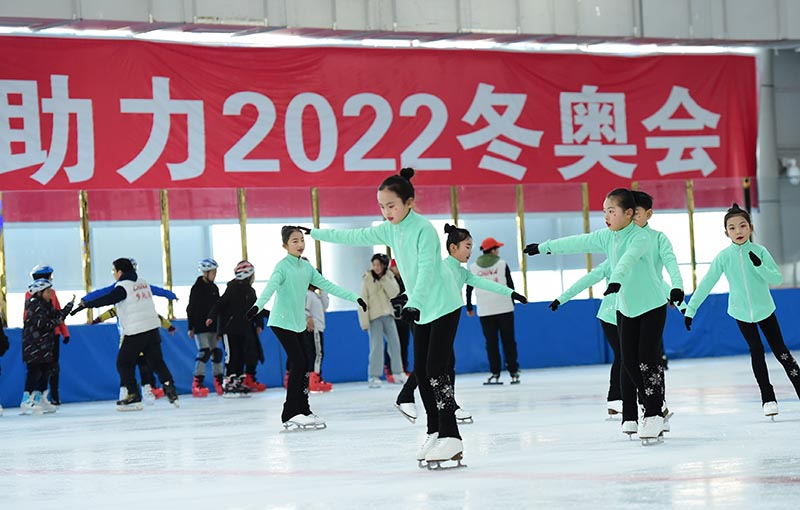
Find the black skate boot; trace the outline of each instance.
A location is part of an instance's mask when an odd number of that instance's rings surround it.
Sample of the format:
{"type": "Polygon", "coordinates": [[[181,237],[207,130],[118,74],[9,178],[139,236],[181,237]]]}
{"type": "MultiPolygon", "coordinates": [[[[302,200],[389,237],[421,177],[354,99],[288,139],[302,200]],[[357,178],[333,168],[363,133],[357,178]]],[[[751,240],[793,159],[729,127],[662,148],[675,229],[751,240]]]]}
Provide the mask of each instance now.
{"type": "Polygon", "coordinates": [[[503,382],[499,380],[500,374],[496,373],[492,373],[489,377],[487,381],[482,384],[487,385],[501,385],[504,383],[503,382]]]}
{"type": "Polygon", "coordinates": [[[127,394],[123,399],[116,401],[116,407],[117,411],[125,412],[128,411],[139,411],[143,409],[141,395],[137,394],[127,394]]]}
{"type": "Polygon", "coordinates": [[[178,394],[173,381],[165,381],[163,384],[165,394],[172,405],[176,407],[180,407],[178,400],[178,394]]]}

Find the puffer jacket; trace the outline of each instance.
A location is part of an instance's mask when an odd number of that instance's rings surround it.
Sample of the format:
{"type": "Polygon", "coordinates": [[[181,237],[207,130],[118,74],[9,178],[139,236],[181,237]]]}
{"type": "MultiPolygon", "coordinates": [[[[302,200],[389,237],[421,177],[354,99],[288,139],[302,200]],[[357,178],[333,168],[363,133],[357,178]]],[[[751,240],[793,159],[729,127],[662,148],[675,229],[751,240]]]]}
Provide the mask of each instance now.
{"type": "Polygon", "coordinates": [[[376,280],[371,270],[366,272],[362,277],[362,281],[361,296],[367,304],[367,312],[358,309],[359,322],[362,329],[367,330],[371,321],[383,316],[394,316],[394,308],[390,299],[397,297],[400,293],[400,288],[397,280],[391,272],[387,271],[381,278],[376,280]]]}
{"type": "Polygon", "coordinates": [[[62,321],[61,311],[56,310],[51,301],[45,301],[38,296],[34,296],[26,301],[22,340],[22,357],[24,363],[49,363],[54,361],[54,344],[59,340],[55,329],[62,321]]]}

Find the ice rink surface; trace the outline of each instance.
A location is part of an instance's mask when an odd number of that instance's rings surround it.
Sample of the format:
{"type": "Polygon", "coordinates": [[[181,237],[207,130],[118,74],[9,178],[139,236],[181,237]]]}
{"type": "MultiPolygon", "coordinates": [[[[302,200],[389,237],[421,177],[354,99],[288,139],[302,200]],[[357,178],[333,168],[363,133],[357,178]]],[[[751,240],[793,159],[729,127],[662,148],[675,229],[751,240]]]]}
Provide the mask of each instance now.
{"type": "Polygon", "coordinates": [[[418,468],[414,456],[425,437],[424,414],[418,397],[421,418],[413,426],[392,407],[399,386],[368,389],[366,383],[336,384],[333,393],[310,396],[313,411],[328,420],[327,430],[284,432],[279,419],[284,389],[272,389],[248,399],[223,399],[214,395],[202,400],[183,395],[177,410],[163,399],[140,412],[116,413],[113,401],[63,405],[55,415],[21,416],[18,409],[6,409],[0,420],[0,509],[118,510],[181,509],[249,510],[254,509],[475,509],[729,509],[800,509],[800,403],[775,359],[767,360],[781,410],[774,423],[764,417],[748,357],[671,361],[667,376],[667,399],[674,416],[665,443],[646,447],[620,433],[620,421],[607,421],[605,403],[609,366],[573,367],[523,371],[522,384],[495,386],[483,386],[484,375],[462,375],[457,380],[457,401],[474,416],[475,423],[461,426],[467,468],[436,472],[418,468]]]}

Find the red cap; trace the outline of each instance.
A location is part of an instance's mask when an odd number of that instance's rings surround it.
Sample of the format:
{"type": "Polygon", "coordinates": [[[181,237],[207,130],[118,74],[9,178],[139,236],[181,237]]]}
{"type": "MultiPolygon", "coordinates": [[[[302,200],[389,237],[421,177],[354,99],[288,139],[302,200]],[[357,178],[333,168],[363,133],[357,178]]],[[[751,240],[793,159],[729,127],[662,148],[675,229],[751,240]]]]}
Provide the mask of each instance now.
{"type": "Polygon", "coordinates": [[[488,237],[482,241],[480,247],[482,251],[488,251],[496,247],[501,247],[505,245],[492,237],[488,237]]]}
{"type": "Polygon", "coordinates": [[[396,267],[397,265],[396,261],[395,259],[391,259],[390,263],[390,267],[396,267]]]}

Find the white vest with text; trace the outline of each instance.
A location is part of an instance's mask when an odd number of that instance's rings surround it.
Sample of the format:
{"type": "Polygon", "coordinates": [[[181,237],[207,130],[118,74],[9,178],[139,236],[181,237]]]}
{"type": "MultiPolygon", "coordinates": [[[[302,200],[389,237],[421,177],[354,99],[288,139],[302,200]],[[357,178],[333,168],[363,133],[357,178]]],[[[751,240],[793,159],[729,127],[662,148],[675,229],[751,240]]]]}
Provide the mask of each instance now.
{"type": "MultiPolygon", "coordinates": [[[[513,312],[514,308],[513,302],[510,297],[483,290],[484,289],[474,288],[475,294],[477,301],[477,315],[481,317],[513,312]]],[[[506,262],[500,258],[495,264],[489,267],[481,267],[476,264],[472,264],[470,268],[471,272],[475,275],[495,282],[506,287],[506,262]]]]}
{"type": "Polygon", "coordinates": [[[127,296],[124,300],[116,304],[121,330],[125,337],[160,328],[160,320],[155,308],[150,287],[148,283],[141,278],[136,281],[124,280],[116,282],[116,286],[122,287],[126,290],[127,296]]]}

